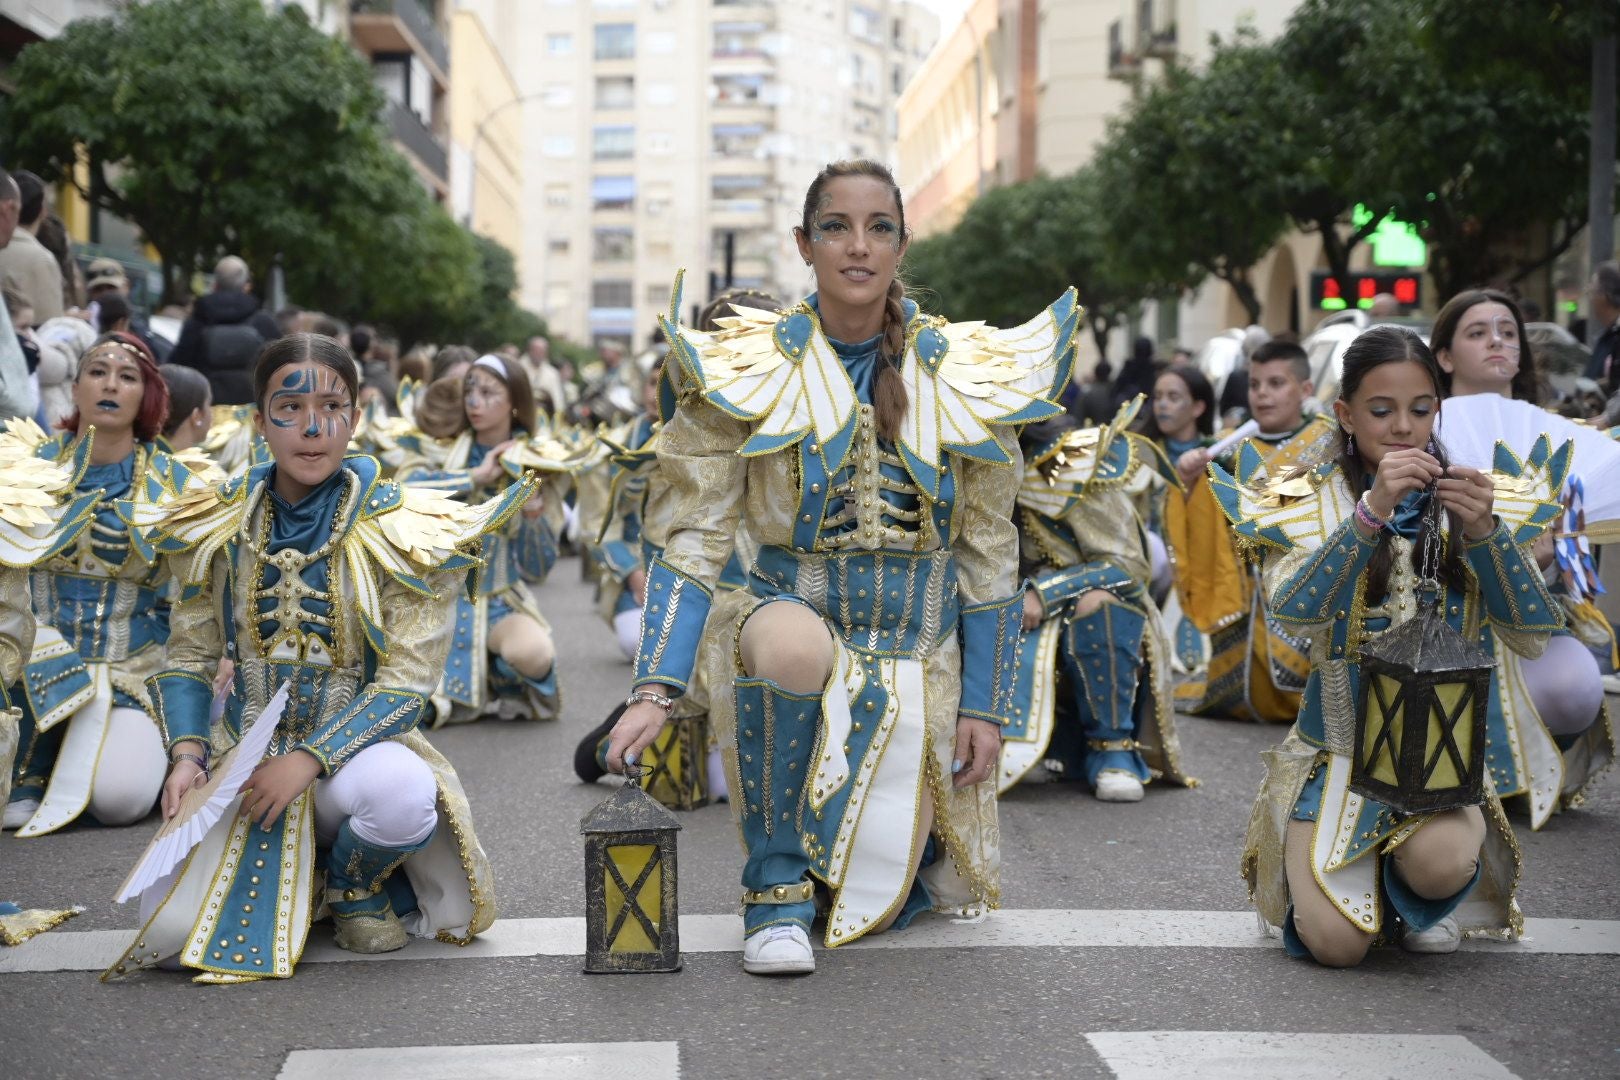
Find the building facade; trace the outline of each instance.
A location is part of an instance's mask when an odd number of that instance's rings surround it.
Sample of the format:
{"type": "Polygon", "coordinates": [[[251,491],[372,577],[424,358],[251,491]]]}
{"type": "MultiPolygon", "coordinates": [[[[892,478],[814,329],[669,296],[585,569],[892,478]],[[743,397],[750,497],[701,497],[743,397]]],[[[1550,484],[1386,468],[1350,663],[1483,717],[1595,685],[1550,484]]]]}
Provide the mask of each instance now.
{"type": "Polygon", "coordinates": [[[894,157],[893,103],[932,42],[934,21],[925,8],[900,0],[496,0],[488,24],[496,41],[526,43],[509,62],[523,101],[524,306],[543,314],[558,331],[581,341],[621,340],[641,348],[667,306],[675,270],[688,269],[687,298],[697,304],[728,282],[796,297],[808,284],[791,239],[807,184],[824,162],[849,156],[894,157]]]}
{"type": "Polygon", "coordinates": [[[351,43],[371,64],[375,83],[386,97],[385,118],[394,142],[436,201],[445,202],[449,195],[448,102],[451,69],[446,5],[440,0],[351,0],[348,31],[351,43]]]}
{"type": "Polygon", "coordinates": [[[527,211],[523,181],[524,137],[521,92],[502,51],[477,6],[465,5],[450,15],[450,64],[456,75],[450,84],[448,96],[448,211],[467,227],[500,243],[516,256],[520,283],[524,276],[524,221],[527,211]]]}

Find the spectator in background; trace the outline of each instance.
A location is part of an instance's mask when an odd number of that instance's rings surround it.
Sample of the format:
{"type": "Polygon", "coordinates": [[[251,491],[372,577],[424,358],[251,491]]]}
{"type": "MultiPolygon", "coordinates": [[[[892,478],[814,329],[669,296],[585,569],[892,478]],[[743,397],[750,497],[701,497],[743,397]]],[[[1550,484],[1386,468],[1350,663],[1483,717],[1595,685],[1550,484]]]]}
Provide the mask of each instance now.
{"type": "Polygon", "coordinates": [[[529,338],[522,362],[537,396],[542,394],[551,401],[550,413],[563,409],[572,402],[568,392],[572,388],[563,381],[561,374],[550,358],[549,340],[543,336],[537,335],[529,338]]]}
{"type": "Polygon", "coordinates": [[[1138,336],[1133,343],[1132,356],[1127,360],[1114,384],[1112,405],[1114,409],[1139,394],[1151,396],[1157,372],[1154,357],[1154,342],[1145,336],[1138,336]]]}
{"type": "Polygon", "coordinates": [[[72,389],[81,357],[97,338],[97,330],[82,317],[65,315],[46,321],[35,330],[35,339],[39,348],[39,360],[35,374],[40,405],[39,412],[41,426],[52,432],[60,422],[73,413],[72,389]]]}
{"type": "Polygon", "coordinates": [[[1236,426],[1248,415],[1249,403],[1249,362],[1257,350],[1271,340],[1271,334],[1258,324],[1247,327],[1241,346],[1242,362],[1229,374],[1220,394],[1217,428],[1223,425],[1236,426]]]}
{"type": "Polygon", "coordinates": [[[35,235],[44,217],[45,189],[43,182],[32,172],[18,171],[12,178],[19,192],[18,224],[10,243],[0,254],[0,286],[15,290],[26,301],[41,322],[62,314],[62,274],[56,259],[39,241],[35,235]]]}
{"type": "MultiPolygon", "coordinates": [[[[0,305],[0,428],[13,417],[27,417],[34,413],[37,400],[25,356],[4,305],[0,305]]],[[[0,167],[0,255],[8,247],[18,229],[22,198],[15,182],[7,171],[0,167]]]]}
{"type": "Polygon", "coordinates": [[[98,302],[97,319],[99,333],[106,334],[115,331],[129,331],[132,312],[127,300],[120,294],[113,293],[105,296],[98,302]]]}
{"type": "Polygon", "coordinates": [[[424,346],[415,346],[401,357],[398,366],[398,378],[401,383],[409,379],[420,385],[429,379],[432,369],[432,352],[424,346]]]}
{"type": "Polygon", "coordinates": [[[161,433],[170,452],[178,452],[200,445],[206,438],[211,426],[211,401],[209,384],[201,373],[192,368],[172,364],[162,366],[159,370],[169,390],[169,411],[161,433]]]}
{"type": "Polygon", "coordinates": [[[1192,350],[1183,346],[1178,346],[1172,350],[1171,366],[1192,365],[1194,360],[1194,354],[1192,350]]]}
{"type": "Polygon", "coordinates": [[[252,366],[263,344],[280,336],[280,328],[272,316],[260,308],[259,301],[250,293],[252,282],[247,264],[235,255],[223,257],[216,266],[213,291],[197,299],[191,316],[187,319],[168,362],[195,368],[208,378],[214,403],[233,405],[253,403],[252,366]]]}
{"type": "Polygon", "coordinates": [[[449,345],[439,350],[433,361],[431,376],[434,382],[447,378],[460,382],[479,354],[470,347],[463,345],[449,345]]]}
{"type": "Polygon", "coordinates": [[[301,331],[301,320],[305,313],[303,309],[295,305],[288,305],[277,311],[274,317],[280,329],[281,336],[286,336],[293,333],[301,331]]]}
{"type": "Polygon", "coordinates": [[[1396,297],[1392,293],[1383,292],[1374,296],[1367,315],[1374,319],[1396,317],[1401,313],[1401,307],[1396,297]]]}
{"type": "Polygon", "coordinates": [[[56,260],[62,279],[62,301],[64,310],[80,307],[83,302],[83,275],[73,255],[73,245],[62,220],[48,209],[36,232],[36,238],[56,260]]]}
{"type": "Polygon", "coordinates": [[[1104,357],[1098,361],[1084,387],[1068,411],[1079,419],[1083,425],[1106,423],[1114,414],[1111,382],[1113,374],[1112,364],[1104,357]]]}
{"type": "MultiPolygon", "coordinates": [[[[98,305],[115,294],[129,301],[129,283],[122,265],[117,260],[100,256],[90,263],[86,280],[86,292],[89,303],[98,305]]],[[[130,332],[141,339],[153,354],[159,364],[169,362],[175,346],[173,341],[153,331],[144,315],[130,304],[130,332]]]]}
{"type": "Polygon", "coordinates": [[[1613,393],[1617,388],[1616,372],[1613,360],[1620,342],[1620,263],[1609,261],[1597,265],[1588,288],[1591,318],[1602,329],[1594,344],[1591,358],[1585,372],[1586,376],[1598,382],[1606,393],[1613,393]]]}

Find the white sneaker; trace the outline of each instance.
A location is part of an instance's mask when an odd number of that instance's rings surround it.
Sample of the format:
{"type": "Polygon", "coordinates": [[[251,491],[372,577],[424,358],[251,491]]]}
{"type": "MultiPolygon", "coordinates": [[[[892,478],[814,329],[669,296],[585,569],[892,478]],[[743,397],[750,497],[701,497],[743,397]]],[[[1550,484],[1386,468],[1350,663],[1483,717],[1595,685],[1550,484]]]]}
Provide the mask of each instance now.
{"type": "Polygon", "coordinates": [[[798,925],[782,925],[764,929],[748,937],[745,941],[742,965],[746,972],[758,975],[808,974],[815,970],[814,954],[806,931],[798,925]]]}
{"type": "Polygon", "coordinates": [[[1097,799],[1108,802],[1137,802],[1144,798],[1145,790],[1141,781],[1130,773],[1115,769],[1105,769],[1099,773],[1094,792],[1097,799]]]}
{"type": "Polygon", "coordinates": [[[38,800],[27,799],[10,802],[5,807],[3,818],[0,822],[0,829],[9,830],[18,829],[27,824],[41,806],[38,800]]]}
{"type": "Polygon", "coordinates": [[[1461,934],[1459,926],[1455,918],[1447,916],[1427,930],[1416,932],[1408,930],[1402,938],[1402,947],[1409,952],[1425,954],[1448,954],[1457,951],[1460,946],[1461,934]]]}

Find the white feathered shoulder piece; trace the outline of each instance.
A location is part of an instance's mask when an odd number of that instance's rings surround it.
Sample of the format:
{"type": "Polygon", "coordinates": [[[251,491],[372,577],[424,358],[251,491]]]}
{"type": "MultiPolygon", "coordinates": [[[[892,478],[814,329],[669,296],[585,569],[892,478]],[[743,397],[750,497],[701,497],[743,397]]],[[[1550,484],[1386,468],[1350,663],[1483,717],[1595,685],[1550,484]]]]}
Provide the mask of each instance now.
{"type": "MultiPolygon", "coordinates": [[[[1056,400],[1069,381],[1073,360],[1073,337],[1083,311],[1072,288],[1033,319],[1015,328],[997,329],[980,322],[951,323],[922,313],[912,301],[904,301],[907,324],[905,351],[900,366],[910,402],[899,434],[899,453],[916,483],[937,497],[945,453],[1002,464],[1012,463],[991,428],[1040,420],[1062,411],[1056,400]]],[[[678,274],[664,330],[688,380],[713,406],[756,427],[739,451],[746,457],[771,453],[808,439],[810,451],[822,455],[829,474],[842,466],[854,435],[858,396],[847,372],[823,331],[816,311],[807,301],[779,313],[738,305],[713,334],[679,326],[683,277],[678,274]]]]}
{"type": "Polygon", "coordinates": [[[88,460],[91,438],[81,439],[73,457],[54,460],[39,456],[40,449],[52,440],[32,419],[13,419],[0,435],[0,564],[21,570],[51,557],[70,544],[89,523],[99,492],[77,495],[74,487],[88,460]]]}

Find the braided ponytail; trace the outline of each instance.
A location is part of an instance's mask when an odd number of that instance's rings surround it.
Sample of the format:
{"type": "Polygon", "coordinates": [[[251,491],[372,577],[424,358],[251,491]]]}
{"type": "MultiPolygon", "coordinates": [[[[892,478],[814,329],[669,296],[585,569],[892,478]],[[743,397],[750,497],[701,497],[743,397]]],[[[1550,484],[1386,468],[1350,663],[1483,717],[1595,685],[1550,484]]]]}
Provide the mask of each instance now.
{"type": "Polygon", "coordinates": [[[891,283],[886,296],[883,333],[879,348],[881,361],[873,389],[873,408],[875,425],[880,438],[890,443],[897,441],[902,422],[909,403],[900,368],[903,360],[906,332],[903,298],[906,291],[898,275],[891,283]]]}

